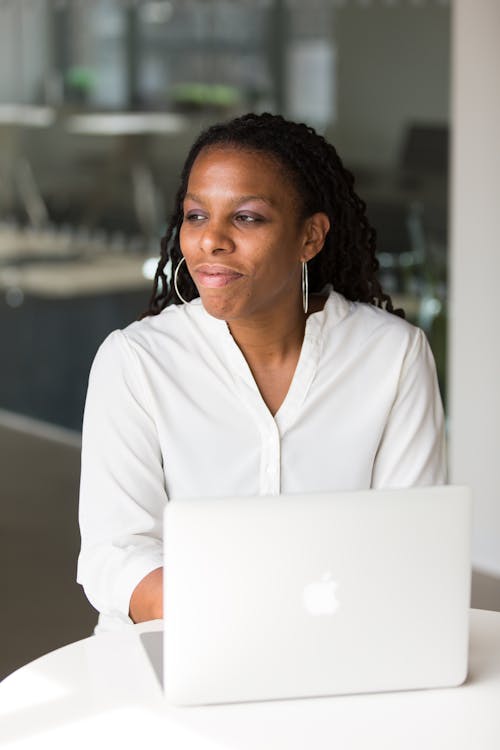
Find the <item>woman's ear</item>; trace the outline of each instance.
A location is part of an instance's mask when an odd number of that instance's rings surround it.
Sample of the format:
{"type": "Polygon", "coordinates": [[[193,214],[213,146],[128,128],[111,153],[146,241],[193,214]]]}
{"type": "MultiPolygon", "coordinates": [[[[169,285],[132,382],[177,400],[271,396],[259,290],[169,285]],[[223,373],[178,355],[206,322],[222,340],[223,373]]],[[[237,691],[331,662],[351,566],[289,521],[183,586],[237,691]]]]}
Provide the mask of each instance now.
{"type": "Polygon", "coordinates": [[[305,239],[301,261],[306,262],[310,260],[318,254],[322,249],[328,232],[330,228],[330,221],[326,213],[318,212],[307,218],[306,223],[305,239]]]}

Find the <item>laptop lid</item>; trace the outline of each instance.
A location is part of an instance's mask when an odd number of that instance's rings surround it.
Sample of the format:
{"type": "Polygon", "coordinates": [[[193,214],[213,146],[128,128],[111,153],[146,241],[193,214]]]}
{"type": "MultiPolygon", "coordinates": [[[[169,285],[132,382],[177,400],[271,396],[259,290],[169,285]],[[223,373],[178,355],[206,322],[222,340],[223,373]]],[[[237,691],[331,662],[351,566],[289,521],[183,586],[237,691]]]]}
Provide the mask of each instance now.
{"type": "Polygon", "coordinates": [[[164,582],[164,690],[168,702],[179,705],[217,703],[451,686],[464,682],[467,672],[470,575],[471,497],[466,487],[437,487],[255,497],[179,500],[167,503],[164,522],[165,565],[164,582]]]}

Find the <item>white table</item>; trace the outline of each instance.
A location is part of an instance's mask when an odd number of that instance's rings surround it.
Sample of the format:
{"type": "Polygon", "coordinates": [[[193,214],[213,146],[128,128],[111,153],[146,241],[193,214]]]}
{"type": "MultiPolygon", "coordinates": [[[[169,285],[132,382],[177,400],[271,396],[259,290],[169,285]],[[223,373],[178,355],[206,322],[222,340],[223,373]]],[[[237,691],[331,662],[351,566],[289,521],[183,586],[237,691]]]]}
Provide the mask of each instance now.
{"type": "Polygon", "coordinates": [[[146,652],[154,653],[160,643],[162,622],[148,623],[117,632],[91,637],[46,655],[10,675],[0,686],[0,746],[16,748],[104,748],[165,748],[179,750],[227,748],[261,750],[318,750],[338,748],[342,750],[496,750],[500,749],[500,613],[471,610],[470,676],[463,687],[446,689],[187,708],[166,708],[157,675],[158,664],[154,665],[146,652]]]}
{"type": "Polygon", "coordinates": [[[0,104],[0,126],[12,126],[35,127],[45,128],[50,126],[55,122],[56,116],[55,110],[50,107],[41,107],[25,105],[11,104],[0,104]]]}

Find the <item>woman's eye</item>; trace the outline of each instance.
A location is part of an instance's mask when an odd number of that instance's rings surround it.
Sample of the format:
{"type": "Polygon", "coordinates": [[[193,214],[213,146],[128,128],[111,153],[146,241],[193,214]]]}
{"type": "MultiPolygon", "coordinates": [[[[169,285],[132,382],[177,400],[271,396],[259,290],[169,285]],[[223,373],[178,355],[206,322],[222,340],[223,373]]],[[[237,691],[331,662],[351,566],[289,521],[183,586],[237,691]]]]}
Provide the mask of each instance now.
{"type": "Polygon", "coordinates": [[[239,214],[236,216],[236,220],[241,222],[242,223],[256,223],[262,221],[259,217],[253,216],[246,214],[239,214]]]}
{"type": "Polygon", "coordinates": [[[192,212],[186,215],[185,215],[184,219],[187,221],[194,223],[204,219],[204,215],[198,213],[192,212]]]}

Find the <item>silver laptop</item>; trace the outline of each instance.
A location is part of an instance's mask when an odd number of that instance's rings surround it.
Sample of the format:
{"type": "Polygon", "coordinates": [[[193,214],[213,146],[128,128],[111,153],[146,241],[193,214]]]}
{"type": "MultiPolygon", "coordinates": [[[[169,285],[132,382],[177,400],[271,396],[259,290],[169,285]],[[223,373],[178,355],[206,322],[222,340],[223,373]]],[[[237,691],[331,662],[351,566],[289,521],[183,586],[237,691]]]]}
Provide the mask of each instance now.
{"type": "Polygon", "coordinates": [[[164,690],[167,701],[177,706],[456,686],[467,677],[470,576],[471,499],[467,487],[437,487],[237,498],[180,500],[169,502],[165,511],[164,644],[164,690]]]}

